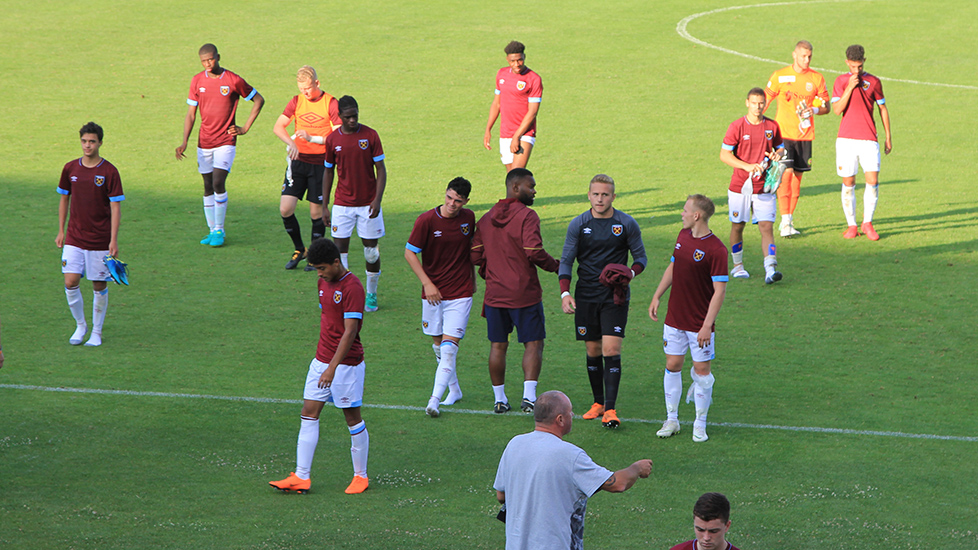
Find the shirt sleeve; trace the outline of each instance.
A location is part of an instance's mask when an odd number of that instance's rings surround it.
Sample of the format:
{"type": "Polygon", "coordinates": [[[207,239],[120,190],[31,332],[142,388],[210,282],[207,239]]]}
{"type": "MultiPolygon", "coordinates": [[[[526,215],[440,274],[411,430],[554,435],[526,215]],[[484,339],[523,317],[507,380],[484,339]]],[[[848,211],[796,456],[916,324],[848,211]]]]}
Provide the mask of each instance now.
{"type": "Polygon", "coordinates": [[[110,202],[120,202],[126,199],[125,198],[122,186],[121,177],[118,172],[118,170],[114,170],[108,177],[107,186],[107,192],[110,202]]]}
{"type": "Polygon", "coordinates": [[[738,123],[740,119],[730,124],[723,139],[722,145],[722,149],[730,151],[735,151],[740,139],[739,132],[739,127],[738,123]]]}
{"type": "Polygon", "coordinates": [[[715,237],[717,245],[711,256],[711,277],[714,282],[727,282],[729,278],[728,275],[728,254],[726,249],[718,237],[715,237]]]}
{"type": "Polygon", "coordinates": [[[530,262],[549,272],[557,272],[560,263],[547,253],[543,246],[540,228],[540,221],[538,216],[535,211],[529,210],[528,215],[523,219],[522,233],[522,237],[524,252],[530,262]]]}
{"type": "Polygon", "coordinates": [[[344,319],[354,318],[362,320],[365,303],[365,293],[362,285],[358,279],[353,279],[352,283],[346,286],[345,293],[343,300],[343,315],[344,319]]]}
{"type": "Polygon", "coordinates": [[[242,78],[238,75],[236,82],[236,92],[244,99],[249,101],[253,99],[258,92],[242,78]]]}
{"type": "Polygon", "coordinates": [[[298,101],[297,96],[293,96],[282,113],[282,115],[290,119],[294,119],[298,101]]]}
{"type": "Polygon", "coordinates": [[[57,189],[57,192],[62,195],[71,195],[71,182],[69,174],[69,164],[66,164],[63,169],[57,189]]]}
{"type": "Polygon", "coordinates": [[[427,216],[424,214],[417,219],[409,236],[406,248],[417,254],[417,253],[421,253],[426,245],[426,235],[428,234],[426,221],[427,216]]]}
{"type": "Polygon", "coordinates": [[[840,100],[844,92],[847,80],[847,76],[848,75],[844,74],[838,77],[837,77],[834,83],[832,96],[831,101],[833,103],[840,100]]]}
{"type": "Polygon", "coordinates": [[[188,94],[187,104],[191,106],[198,106],[199,102],[198,88],[196,85],[196,78],[193,78],[191,82],[190,87],[188,94]]]}
{"type": "Polygon", "coordinates": [[[541,78],[535,73],[536,78],[532,79],[528,96],[528,103],[538,103],[542,102],[543,87],[541,78]]]}
{"type": "Polygon", "coordinates": [[[326,139],[325,143],[326,147],[325,159],[324,164],[326,168],[334,168],[336,161],[335,149],[331,139],[334,134],[332,132],[326,139]]]}
{"type": "Polygon", "coordinates": [[[382,144],[378,134],[377,135],[375,131],[374,138],[371,144],[371,152],[372,160],[376,163],[385,160],[385,156],[382,144]]]}
{"type": "Polygon", "coordinates": [[[575,461],[573,474],[575,484],[582,493],[589,497],[596,493],[605,482],[611,478],[614,473],[606,468],[596,464],[582,449],[575,461]]]}
{"type": "Polygon", "coordinates": [[[560,281],[566,280],[570,281],[572,277],[573,265],[577,256],[578,240],[582,223],[581,216],[577,216],[569,223],[562,252],[558,274],[560,281]]]}
{"type": "Polygon", "coordinates": [[[628,243],[632,258],[632,265],[637,264],[641,265],[643,269],[647,266],[647,257],[643,241],[641,235],[641,230],[637,221],[633,218],[629,217],[626,228],[628,235],[628,243]]]}

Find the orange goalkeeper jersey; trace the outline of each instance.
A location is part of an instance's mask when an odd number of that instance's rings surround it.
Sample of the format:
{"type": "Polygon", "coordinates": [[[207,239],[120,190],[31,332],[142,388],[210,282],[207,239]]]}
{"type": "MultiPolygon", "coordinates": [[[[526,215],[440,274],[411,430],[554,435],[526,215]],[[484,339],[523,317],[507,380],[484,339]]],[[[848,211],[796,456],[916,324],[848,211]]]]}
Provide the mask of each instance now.
{"type": "Polygon", "coordinates": [[[808,69],[801,73],[794,72],[793,66],[789,65],[773,73],[765,89],[768,103],[777,98],[777,110],[775,119],[781,130],[782,138],[795,141],[812,141],[814,137],[814,115],[809,120],[810,124],[804,125],[796,112],[799,103],[804,100],[808,107],[818,107],[822,110],[827,109],[829,104],[829,96],[823,76],[814,70],[808,69]]]}

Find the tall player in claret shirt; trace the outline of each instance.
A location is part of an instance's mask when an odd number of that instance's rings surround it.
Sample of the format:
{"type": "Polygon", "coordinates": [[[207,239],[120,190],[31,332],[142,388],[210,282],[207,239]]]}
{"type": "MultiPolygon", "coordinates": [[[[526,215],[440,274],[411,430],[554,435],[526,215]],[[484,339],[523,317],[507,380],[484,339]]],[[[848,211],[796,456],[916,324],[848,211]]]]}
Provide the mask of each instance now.
{"type": "Polygon", "coordinates": [[[434,418],[440,415],[439,404],[451,405],[462,397],[456,372],[456,361],[460,341],[465,335],[475,289],[474,269],[470,259],[471,242],[475,231],[475,217],[472,211],[463,207],[468,203],[471,185],[465,178],[456,177],[447,186],[443,204],[422,214],[417,218],[405,248],[405,259],[422,284],[422,333],[433,337],[433,348],[438,362],[433,390],[426,406],[426,413],[434,418]],[[444,402],[440,401],[447,388],[449,392],[444,402]]]}
{"type": "Polygon", "coordinates": [[[323,193],[324,200],[323,217],[324,223],[331,224],[331,235],[339,248],[341,261],[348,268],[348,255],[350,239],[355,227],[363,245],[366,264],[366,300],[365,311],[372,312],[378,309],[378,289],[381,266],[378,240],[386,234],[381,204],[387,180],[384,151],[379,136],[374,129],[359,123],[359,113],[357,101],[352,96],[343,96],[338,101],[339,116],[342,122],[341,127],[327,137],[323,193]],[[337,174],[337,183],[332,212],[325,206],[333,186],[334,170],[337,174]]]}
{"type": "Polygon", "coordinates": [[[885,134],[884,153],[889,154],[892,148],[889,114],[879,78],[864,72],[865,53],[862,45],[853,45],[846,49],[846,63],[850,71],[835,80],[832,99],[833,111],[842,116],[836,146],[837,174],[843,178],[842,203],[848,226],[844,238],[857,238],[856,218],[855,177],[861,164],[866,181],[863,218],[861,230],[870,240],[878,240],[879,236],[871,223],[877,203],[880,160],[878,136],[873,115],[874,104],[878,106],[885,134]]]}
{"type": "Polygon", "coordinates": [[[99,156],[104,131],[97,123],[89,122],[79,130],[83,156],[66,164],[63,169],[57,191],[61,196],[59,206],[59,223],[56,245],[62,249],[62,270],[64,275],[65,291],[70,311],[76,322],[76,328],[69,341],[74,346],[82,343],[88,328],[84,311],[84,302],[80,287],[81,276],[85,275],[93,284],[93,328],[86,346],[100,346],[102,342],[102,330],[108,303],[107,282],[111,277],[102,259],[107,255],[118,256],[118,232],[120,224],[120,204],[125,198],[118,170],[107,160],[99,156]],[[67,233],[64,227],[67,220],[67,233]]]}
{"type": "MultiPolygon", "coordinates": [[[[294,244],[294,252],[284,269],[294,269],[307,256],[299,223],[294,214],[298,202],[304,195],[309,204],[312,223],[311,241],[325,236],[325,228],[322,215],[323,192],[322,185],[325,168],[325,138],[341,124],[338,113],[338,102],[334,97],[321,90],[317,74],[312,66],[303,66],[297,72],[297,83],[300,94],[293,97],[275,123],[273,133],[286,144],[288,153],[287,167],[281,193],[280,212],[286,231],[294,244]],[[295,133],[291,137],[286,128],[294,121],[295,133]]],[[[306,270],[314,270],[307,265],[306,270]]]]}
{"type": "Polygon", "coordinates": [[[708,222],[715,210],[714,202],[702,195],[691,195],[685,203],[682,214],[682,229],[678,237],[671,260],[651,301],[649,313],[653,321],[658,321],[658,310],[661,298],[667,289],[672,286],[663,332],[663,341],[666,358],[666,369],[664,373],[664,391],[667,414],[667,419],[657,434],[660,438],[670,437],[681,430],[678,420],[678,408],[682,391],[682,370],[686,352],[690,352],[693,362],[691,372],[692,382],[686,400],[694,400],[696,413],[692,438],[695,443],[708,440],[706,429],[707,414],[712,400],[714,377],[710,371],[711,360],[715,358],[714,338],[715,322],[724,299],[728,279],[727,249],[709,228],[708,222]]]}
{"type": "Polygon", "coordinates": [[[187,103],[189,107],[185,118],[182,144],[175,149],[177,161],[183,159],[199,107],[201,118],[197,151],[198,171],[202,176],[204,184],[203,202],[205,217],[210,232],[200,243],[214,247],[223,246],[225,239],[224,230],[228,196],[225,185],[235,157],[237,136],[243,136],[248,132],[263,107],[264,98],[240,76],[220,66],[220,56],[214,44],[204,44],[198,52],[204,71],[194,76],[191,82],[187,103]],[[244,126],[236,126],[235,115],[239,97],[253,101],[251,112],[244,126]]]}
{"type": "Polygon", "coordinates": [[[336,244],[323,238],[312,242],[308,250],[308,261],[319,273],[319,299],[321,311],[320,336],[316,355],[309,367],[305,384],[300,430],[298,437],[296,470],[283,480],[268,483],[273,487],[284,491],[307,492],[311,486],[310,471],[319,436],[319,417],[326,402],[331,402],[342,411],[351,436],[351,453],[354,470],[354,479],[344,491],[348,494],[362,493],[368,488],[367,465],[369,445],[369,436],[361,416],[364,384],[365,366],[359,334],[362,324],[364,300],[363,286],[357,277],[342,265],[336,244]]]}
{"type": "Polygon", "coordinates": [[[525,46],[517,41],[512,41],[504,48],[509,66],[499,69],[496,76],[495,93],[488,117],[484,139],[484,148],[491,150],[491,132],[496,119],[500,118],[500,133],[499,148],[502,162],[508,171],[514,168],[525,168],[535,143],[536,135],[536,118],[542,100],[543,86],[539,75],[525,66],[525,46]]]}

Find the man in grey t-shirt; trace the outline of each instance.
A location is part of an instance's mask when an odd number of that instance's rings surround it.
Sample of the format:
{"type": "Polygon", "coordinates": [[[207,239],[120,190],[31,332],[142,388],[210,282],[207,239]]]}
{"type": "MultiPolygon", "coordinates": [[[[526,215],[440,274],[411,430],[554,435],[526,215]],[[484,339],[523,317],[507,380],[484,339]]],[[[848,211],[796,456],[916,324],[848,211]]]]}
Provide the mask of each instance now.
{"type": "Polygon", "coordinates": [[[506,550],[553,548],[581,549],[587,499],[599,490],[622,492],[628,489],[640,478],[646,478],[651,474],[652,461],[648,459],[639,460],[624,469],[613,472],[593,462],[585,451],[562,439],[571,431],[573,418],[572,406],[568,397],[560,391],[548,391],[538,398],[534,409],[535,431],[514,437],[508,444],[501,458],[494,484],[499,502],[506,506],[506,550]]]}

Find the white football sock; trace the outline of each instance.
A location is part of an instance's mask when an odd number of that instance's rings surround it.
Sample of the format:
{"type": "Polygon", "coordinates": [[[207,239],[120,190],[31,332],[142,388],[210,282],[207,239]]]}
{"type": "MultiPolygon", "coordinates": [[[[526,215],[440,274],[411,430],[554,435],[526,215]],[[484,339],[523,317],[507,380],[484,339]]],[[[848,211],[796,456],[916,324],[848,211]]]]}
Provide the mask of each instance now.
{"type": "Polygon", "coordinates": [[[440,344],[437,344],[433,343],[432,346],[433,351],[436,359],[436,363],[440,362],[441,360],[441,351],[440,344]]]}
{"type": "Polygon", "coordinates": [[[866,185],[864,192],[864,206],[863,223],[871,223],[873,218],[878,198],[878,185],[866,185]]]}
{"type": "Polygon", "coordinates": [[[101,291],[94,291],[93,298],[93,328],[91,332],[101,334],[106,314],[108,302],[108,288],[101,291]]]}
{"type": "Polygon", "coordinates": [[[71,314],[79,327],[84,326],[87,331],[87,324],[85,318],[83,297],[80,288],[77,287],[72,289],[65,288],[67,300],[71,314]]]}
{"type": "Polygon", "coordinates": [[[764,266],[766,275],[770,276],[776,270],[778,263],[775,255],[767,255],[764,259],[764,266]]]}
{"type": "Polygon", "coordinates": [[[228,194],[224,193],[216,194],[214,196],[215,205],[214,206],[214,230],[223,230],[224,228],[227,208],[228,194]]]}
{"type": "Polygon", "coordinates": [[[297,450],[296,476],[302,479],[310,479],[310,474],[311,466],[319,437],[319,420],[306,417],[301,417],[301,423],[298,437],[297,450]]]}
{"type": "Polygon", "coordinates": [[[215,220],[215,201],[213,195],[208,195],[203,197],[203,205],[206,223],[210,230],[214,230],[215,220]]]}
{"type": "Polygon", "coordinates": [[[340,253],[340,256],[341,262],[345,269],[349,269],[348,260],[348,253],[340,253]]]}
{"type": "Polygon", "coordinates": [[[854,186],[850,187],[843,185],[841,195],[842,205],[848,226],[856,226],[855,215],[856,203],[855,190],[854,186]]]}
{"type": "Polygon", "coordinates": [[[372,272],[366,271],[366,292],[369,293],[376,294],[378,289],[379,279],[382,272],[372,272]]]}
{"type": "Polygon", "coordinates": [[[538,381],[534,380],[525,380],[524,385],[523,398],[528,400],[532,402],[536,402],[536,392],[538,381]]]}
{"type": "Polygon", "coordinates": [[[731,246],[731,252],[734,265],[743,265],[743,242],[739,242],[735,243],[731,246]]]}
{"type": "Polygon", "coordinates": [[[456,359],[458,351],[458,346],[453,342],[449,340],[444,340],[441,344],[441,358],[437,367],[432,395],[432,398],[440,400],[444,394],[448,386],[456,367],[456,359]]]}
{"type": "MultiPolygon", "coordinates": [[[[693,383],[691,391],[696,411],[696,418],[694,422],[694,427],[706,428],[707,415],[712,401],[713,386],[715,382],[715,378],[712,373],[705,376],[696,375],[695,371],[691,370],[691,374],[693,378],[693,383]]],[[[687,397],[687,403],[690,398],[687,397]]]]}
{"type": "Polygon", "coordinates": [[[508,403],[508,399],[505,393],[505,384],[496,386],[496,385],[492,386],[494,395],[495,402],[499,402],[508,403]]]}
{"type": "Polygon", "coordinates": [[[367,468],[369,445],[369,436],[364,422],[362,421],[356,425],[349,428],[351,436],[351,454],[355,475],[360,477],[367,478],[367,468]]]}
{"type": "Polygon", "coordinates": [[[680,402],[682,391],[682,372],[672,372],[665,368],[663,384],[665,400],[668,420],[678,420],[678,407],[680,402]]]}

